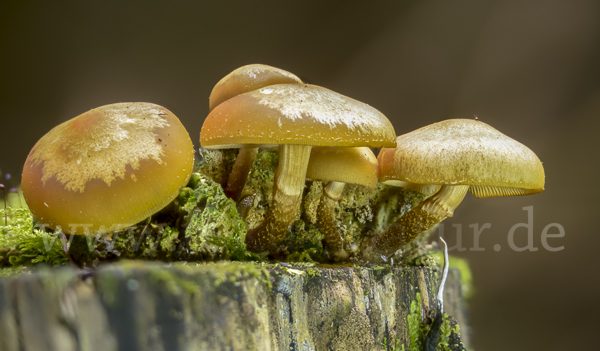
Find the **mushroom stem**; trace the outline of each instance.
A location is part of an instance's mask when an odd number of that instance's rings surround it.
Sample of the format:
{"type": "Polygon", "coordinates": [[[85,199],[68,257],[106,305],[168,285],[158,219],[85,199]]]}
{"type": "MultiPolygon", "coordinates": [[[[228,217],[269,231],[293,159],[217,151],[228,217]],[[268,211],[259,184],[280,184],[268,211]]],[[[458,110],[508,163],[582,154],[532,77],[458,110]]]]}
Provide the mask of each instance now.
{"type": "Polygon", "coordinates": [[[447,218],[453,216],[453,212],[461,203],[469,188],[469,185],[443,185],[439,191],[425,201],[421,203],[389,227],[386,231],[363,242],[361,251],[364,258],[373,262],[380,262],[382,258],[390,256],[417,237],[421,233],[447,218]]]}
{"type": "Polygon", "coordinates": [[[227,181],[227,185],[225,191],[226,195],[234,200],[235,202],[239,201],[248,176],[259,149],[256,147],[251,147],[243,146],[240,150],[227,181]]]}
{"type": "Polygon", "coordinates": [[[299,211],[303,189],[305,184],[306,172],[312,146],[306,145],[280,145],[279,165],[276,171],[273,192],[273,200],[268,212],[263,223],[247,233],[246,240],[249,250],[256,252],[267,250],[273,255],[280,252],[278,245],[285,237],[290,227],[297,218],[299,211]]]}
{"type": "Polygon", "coordinates": [[[317,219],[317,225],[319,229],[324,236],[324,245],[331,255],[334,261],[342,261],[348,258],[348,255],[343,247],[343,241],[338,231],[335,219],[335,210],[337,203],[341,197],[345,184],[342,182],[330,181],[324,188],[322,197],[318,208],[317,219]]]}

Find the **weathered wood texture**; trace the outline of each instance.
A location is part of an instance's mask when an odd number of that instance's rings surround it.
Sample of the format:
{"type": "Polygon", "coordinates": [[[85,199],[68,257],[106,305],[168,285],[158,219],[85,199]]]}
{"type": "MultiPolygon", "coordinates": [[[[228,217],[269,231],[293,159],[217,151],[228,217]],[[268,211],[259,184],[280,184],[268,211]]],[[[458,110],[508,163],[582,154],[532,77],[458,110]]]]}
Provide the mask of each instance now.
{"type": "MultiPolygon", "coordinates": [[[[436,308],[437,275],[429,268],[382,268],[353,267],[294,269],[279,266],[266,268],[263,272],[254,265],[228,263],[191,266],[130,262],[102,266],[87,278],[81,278],[70,268],[50,269],[11,279],[0,279],[0,350],[14,351],[23,350],[104,350],[211,350],[384,350],[384,337],[391,351],[397,339],[409,351],[409,328],[407,323],[411,302],[416,301],[419,292],[422,317],[436,308]]],[[[461,326],[462,341],[467,344],[459,272],[452,269],[445,290],[445,311],[456,318],[461,326]]]]}

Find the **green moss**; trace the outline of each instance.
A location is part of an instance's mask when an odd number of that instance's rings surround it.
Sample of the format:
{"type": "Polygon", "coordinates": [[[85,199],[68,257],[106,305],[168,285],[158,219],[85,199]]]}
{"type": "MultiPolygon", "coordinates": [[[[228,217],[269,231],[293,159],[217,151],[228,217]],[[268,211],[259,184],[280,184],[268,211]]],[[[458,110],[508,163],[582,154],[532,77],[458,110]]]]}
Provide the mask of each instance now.
{"type": "MultiPolygon", "coordinates": [[[[392,351],[405,351],[404,344],[401,344],[401,340],[400,339],[396,339],[394,343],[388,346],[390,347],[389,350],[392,351]]],[[[387,340],[388,339],[384,337],[382,344],[384,350],[388,350],[387,340]]]]}
{"type": "Polygon", "coordinates": [[[246,260],[254,258],[245,250],[245,242],[246,226],[239,216],[234,201],[226,197],[221,186],[210,179],[200,175],[199,185],[189,196],[186,203],[182,206],[182,210],[188,213],[184,237],[190,251],[190,257],[196,259],[226,259],[233,258],[239,260],[246,260]]]}
{"type": "MultiPolygon", "coordinates": [[[[443,322],[440,328],[440,337],[438,345],[441,346],[442,350],[445,351],[449,351],[449,347],[450,337],[453,329],[447,314],[444,313],[443,320],[443,322]]],[[[458,324],[456,327],[458,332],[459,330],[458,324]]]]}
{"type": "Polygon", "coordinates": [[[409,349],[411,351],[418,351],[423,350],[426,333],[426,330],[422,321],[421,304],[421,297],[420,293],[416,293],[416,300],[411,301],[410,312],[407,317],[407,322],[409,334],[409,342],[410,340],[409,349]]]}
{"type": "Polygon", "coordinates": [[[319,277],[321,277],[321,270],[315,268],[309,267],[308,269],[307,267],[305,271],[307,275],[307,280],[311,279],[318,276],[319,277]]]}
{"type": "MultiPolygon", "coordinates": [[[[200,150],[199,161],[187,186],[181,189],[179,196],[167,207],[147,220],[126,229],[96,237],[74,236],[68,250],[74,261],[81,265],[92,266],[99,262],[123,258],[170,261],[207,261],[225,259],[248,261],[264,261],[267,256],[248,252],[245,245],[246,232],[262,222],[272,200],[274,175],[279,161],[277,148],[260,150],[253,165],[243,191],[243,197],[239,205],[226,196],[222,187],[237,155],[237,150],[200,150]]],[[[346,185],[342,198],[336,206],[335,214],[340,234],[349,253],[355,254],[364,236],[380,232],[425,198],[421,194],[400,188],[379,184],[375,189],[354,185],[346,185]]],[[[0,239],[0,265],[16,265],[43,262],[58,265],[66,262],[61,243],[54,234],[26,229],[32,226],[16,223],[22,218],[11,214],[11,229],[18,234],[0,239]]],[[[328,262],[322,246],[323,235],[316,226],[318,207],[322,193],[323,182],[307,180],[299,218],[293,225],[289,236],[283,244],[288,250],[287,260],[291,262],[328,262]]],[[[437,265],[424,243],[427,237],[423,235],[402,250],[393,258],[400,264],[423,266],[437,265]]],[[[31,214],[25,210],[31,222],[31,214]]]]}
{"type": "Polygon", "coordinates": [[[373,204],[374,214],[373,229],[375,233],[380,233],[384,231],[393,223],[425,199],[425,195],[406,189],[400,187],[390,186],[379,183],[376,189],[377,195],[373,204]]]}
{"type": "Polygon", "coordinates": [[[286,240],[284,244],[292,252],[286,257],[286,261],[291,262],[322,262],[325,258],[324,251],[322,245],[323,235],[314,224],[307,224],[302,220],[298,220],[293,225],[289,236],[286,240]]]}
{"type": "Polygon", "coordinates": [[[0,268],[0,278],[14,278],[22,275],[31,273],[31,270],[24,266],[17,266],[15,267],[6,267],[0,268]]]}
{"type": "Polygon", "coordinates": [[[220,262],[218,263],[210,263],[202,264],[215,278],[215,286],[219,287],[222,283],[227,282],[234,283],[242,279],[253,278],[267,285],[269,289],[272,287],[269,271],[267,269],[268,265],[263,263],[249,262],[220,262]]]}
{"type": "MultiPolygon", "coordinates": [[[[199,151],[198,161],[196,170],[213,181],[219,184],[224,184],[228,175],[229,174],[237,156],[238,150],[236,149],[215,150],[201,149],[199,151]]],[[[195,188],[194,184],[191,184],[191,188],[195,188]]]]}
{"type": "Polygon", "coordinates": [[[252,229],[261,224],[272,200],[272,195],[275,171],[278,165],[279,160],[278,149],[271,148],[267,149],[261,149],[258,153],[250,171],[248,177],[241,195],[240,208],[240,213],[243,213],[243,219],[247,224],[248,230],[252,229]]]}
{"type": "Polygon", "coordinates": [[[27,265],[41,262],[56,266],[65,264],[67,260],[62,244],[65,242],[58,238],[57,234],[51,234],[39,229],[34,228],[34,222],[31,212],[26,208],[7,208],[7,210],[0,209],[0,218],[7,214],[7,225],[4,225],[4,221],[0,222],[0,266],[14,266],[27,265]]]}
{"type": "Polygon", "coordinates": [[[371,230],[371,223],[374,218],[373,208],[378,198],[378,188],[373,189],[359,185],[347,184],[344,188],[343,197],[338,202],[336,209],[336,217],[340,234],[344,240],[345,246],[349,251],[354,251],[351,247],[359,245],[365,233],[371,230]]]}
{"type": "Polygon", "coordinates": [[[439,262],[436,258],[436,252],[431,245],[427,245],[424,243],[414,242],[407,245],[397,252],[395,256],[394,256],[399,264],[406,266],[431,267],[440,267],[442,262],[439,262]]]}
{"type": "Polygon", "coordinates": [[[276,170],[279,162],[279,154],[277,148],[270,148],[266,149],[261,149],[257,155],[250,172],[242,193],[244,195],[251,194],[255,194],[259,196],[262,205],[267,205],[271,203],[273,190],[274,176],[276,170]]]}
{"type": "MultiPolygon", "coordinates": [[[[410,308],[410,312],[407,317],[407,323],[409,338],[409,346],[408,350],[413,351],[419,351],[424,349],[427,336],[430,331],[431,325],[427,323],[423,320],[421,306],[421,295],[417,292],[415,300],[411,301],[410,308]]],[[[440,335],[436,349],[440,351],[447,351],[459,349],[462,344],[460,341],[460,327],[456,320],[444,313],[442,317],[442,323],[440,327],[440,335]]]]}
{"type": "Polygon", "coordinates": [[[164,261],[233,259],[238,260],[261,260],[261,256],[250,253],[246,250],[244,242],[246,231],[245,225],[237,213],[235,202],[226,197],[221,186],[205,174],[195,171],[187,187],[181,189],[179,196],[169,206],[146,221],[126,229],[95,238],[75,237],[70,252],[76,261],[91,266],[94,262],[122,258],[160,260],[164,261]]]}
{"type": "Polygon", "coordinates": [[[200,293],[201,287],[195,282],[184,277],[179,276],[177,269],[155,269],[150,271],[150,274],[149,278],[150,282],[162,287],[172,294],[178,296],[185,292],[186,293],[195,294],[200,293]]]}
{"type": "Polygon", "coordinates": [[[165,257],[170,257],[171,253],[175,251],[175,245],[180,242],[179,237],[179,231],[170,227],[166,227],[161,236],[160,245],[161,249],[167,253],[165,257]]]}

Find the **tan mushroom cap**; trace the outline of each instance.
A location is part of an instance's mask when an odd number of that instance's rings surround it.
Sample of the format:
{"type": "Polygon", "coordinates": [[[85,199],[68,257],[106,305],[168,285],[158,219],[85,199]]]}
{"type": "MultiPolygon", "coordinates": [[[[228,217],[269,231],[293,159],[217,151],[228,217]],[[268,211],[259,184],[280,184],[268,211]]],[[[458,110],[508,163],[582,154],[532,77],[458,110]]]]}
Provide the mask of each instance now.
{"type": "Polygon", "coordinates": [[[545,174],[542,164],[536,155],[529,148],[480,121],[463,119],[451,119],[430,125],[398,137],[396,149],[382,149],[378,158],[379,164],[379,180],[385,183],[399,181],[414,185],[430,184],[439,185],[469,185],[474,195],[481,198],[488,197],[522,195],[538,193],[544,189],[545,174]]]}
{"type": "Polygon", "coordinates": [[[359,184],[373,188],[378,184],[377,171],[378,165],[376,157],[368,147],[314,147],[311,151],[307,172],[307,177],[316,180],[341,182],[351,184],[359,184]]]}
{"type": "Polygon", "coordinates": [[[239,94],[258,89],[270,85],[291,83],[301,84],[303,83],[298,77],[291,73],[281,69],[266,65],[258,64],[252,64],[238,68],[223,78],[216,84],[211,93],[209,100],[209,104],[211,112],[217,105],[239,94]]]}
{"type": "Polygon", "coordinates": [[[163,208],[177,196],[180,188],[186,185],[192,173],[194,158],[194,148],[188,133],[175,115],[163,107],[149,103],[120,103],[99,107],[61,124],[40,139],[32,149],[25,163],[22,178],[23,193],[29,207],[40,222],[52,228],[60,226],[66,234],[84,234],[86,225],[88,233],[106,232],[123,228],[139,222],[163,208]]]}
{"type": "Polygon", "coordinates": [[[212,149],[240,147],[245,144],[262,145],[275,145],[352,146],[395,147],[395,133],[392,125],[384,115],[368,105],[321,87],[311,85],[289,84],[276,84],[235,96],[217,106],[209,115],[203,125],[200,138],[202,147],[212,149]]]}

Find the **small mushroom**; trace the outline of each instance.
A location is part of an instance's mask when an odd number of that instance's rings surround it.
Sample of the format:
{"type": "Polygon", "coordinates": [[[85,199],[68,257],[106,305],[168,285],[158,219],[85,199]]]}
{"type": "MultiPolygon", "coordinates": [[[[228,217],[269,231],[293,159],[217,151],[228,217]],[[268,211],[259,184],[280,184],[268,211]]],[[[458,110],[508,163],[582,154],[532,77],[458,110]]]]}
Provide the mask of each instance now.
{"type": "Polygon", "coordinates": [[[479,120],[452,119],[430,125],[398,137],[396,149],[382,149],[378,157],[380,181],[386,184],[403,186],[432,196],[420,204],[393,224],[384,232],[376,236],[364,240],[361,248],[362,256],[370,261],[380,261],[382,256],[389,256],[423,232],[446,218],[451,217],[469,189],[477,198],[523,195],[539,193],[543,190],[545,177],[542,164],[536,155],[528,148],[479,120]]]}
{"type": "Polygon", "coordinates": [[[139,222],[162,209],[178,195],[180,188],[186,185],[192,173],[194,158],[194,147],[186,130],[175,115],[163,107],[149,103],[117,103],[96,108],[57,126],[39,140],[31,151],[25,163],[22,178],[23,195],[31,211],[40,222],[53,229],[59,228],[66,234],[93,234],[121,229],[139,222]]]}
{"type": "Polygon", "coordinates": [[[329,182],[323,187],[323,192],[317,213],[317,226],[324,236],[324,246],[334,261],[343,261],[348,258],[348,254],[344,248],[343,241],[338,229],[335,219],[335,210],[337,203],[341,198],[345,184],[357,184],[373,188],[378,184],[377,172],[378,166],[377,159],[369,147],[314,147],[311,152],[307,173],[307,178],[329,182]]]}
{"type": "MultiPolygon", "coordinates": [[[[223,102],[237,95],[275,84],[295,83],[302,84],[301,80],[291,73],[281,69],[261,64],[252,64],[238,68],[226,76],[217,83],[212,91],[209,99],[210,111],[223,102]]],[[[245,145],[241,147],[228,179],[225,189],[226,194],[235,201],[239,201],[244,186],[248,175],[258,151],[258,147],[250,145],[245,145]]]]}
{"type": "Polygon", "coordinates": [[[235,96],[215,107],[204,122],[201,133],[202,147],[215,149],[241,147],[249,144],[253,146],[280,146],[279,163],[275,176],[273,201],[263,223],[248,233],[246,240],[248,247],[254,251],[268,250],[273,254],[280,252],[279,242],[286,236],[289,227],[297,217],[309,159],[312,146],[367,146],[378,147],[395,145],[395,134],[392,126],[385,116],[372,107],[324,88],[316,86],[299,84],[275,84],[235,96]]]}

